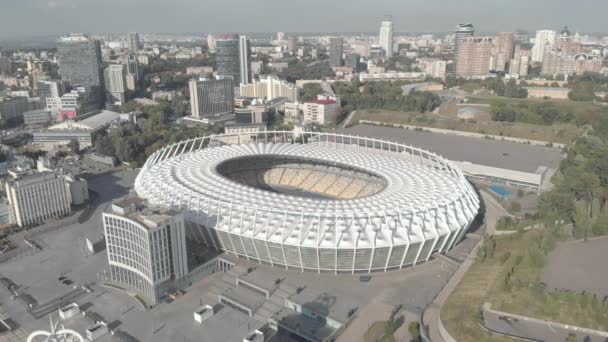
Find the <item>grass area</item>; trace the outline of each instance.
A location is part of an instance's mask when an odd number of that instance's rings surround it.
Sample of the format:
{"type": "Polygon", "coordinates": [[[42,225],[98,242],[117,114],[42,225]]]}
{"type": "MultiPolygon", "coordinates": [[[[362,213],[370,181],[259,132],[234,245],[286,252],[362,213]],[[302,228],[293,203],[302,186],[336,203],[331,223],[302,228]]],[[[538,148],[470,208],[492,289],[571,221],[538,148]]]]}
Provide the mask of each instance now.
{"type": "Polygon", "coordinates": [[[567,99],[548,99],[526,98],[510,98],[495,96],[480,97],[470,97],[467,103],[496,105],[501,104],[533,103],[544,103],[551,102],[558,105],[563,108],[566,108],[572,111],[593,110],[597,108],[597,105],[592,102],[574,101],[567,99]]]}
{"type": "Polygon", "coordinates": [[[387,321],[380,321],[372,324],[364,335],[364,342],[395,342],[394,336],[390,335],[385,335],[386,325],[387,327],[387,321]]]}
{"type": "Polygon", "coordinates": [[[133,296],[138,300],[145,310],[148,310],[150,307],[147,303],[141,296],[137,294],[137,295],[133,296]]]}
{"type": "Polygon", "coordinates": [[[103,284],[105,285],[103,286],[105,286],[117,289],[124,291],[125,289],[124,287],[111,283],[107,282],[103,284]]]}
{"type": "Polygon", "coordinates": [[[360,120],[376,121],[389,124],[401,124],[435,128],[469,132],[492,135],[513,137],[517,138],[547,141],[558,143],[570,143],[573,139],[583,131],[581,129],[571,124],[537,125],[521,123],[503,122],[497,122],[489,120],[465,120],[454,117],[429,113],[398,112],[381,110],[358,110],[350,123],[355,124],[360,120]]]}
{"type": "Polygon", "coordinates": [[[481,315],[479,310],[484,302],[492,303],[492,309],[589,328],[604,330],[608,329],[608,304],[602,304],[600,299],[588,294],[580,294],[569,292],[548,292],[540,282],[540,277],[546,254],[554,247],[562,228],[553,228],[532,231],[491,239],[486,241],[476,260],[459,285],[448,299],[442,310],[442,319],[447,329],[457,341],[511,341],[510,339],[490,334],[479,326],[481,315]]]}

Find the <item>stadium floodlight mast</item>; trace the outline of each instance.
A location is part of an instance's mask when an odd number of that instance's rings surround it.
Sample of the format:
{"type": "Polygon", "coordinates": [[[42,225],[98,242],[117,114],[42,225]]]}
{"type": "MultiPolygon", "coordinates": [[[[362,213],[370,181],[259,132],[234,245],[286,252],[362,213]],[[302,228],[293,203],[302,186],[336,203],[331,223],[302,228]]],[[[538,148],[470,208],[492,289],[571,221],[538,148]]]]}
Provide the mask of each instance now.
{"type": "Polygon", "coordinates": [[[61,329],[58,330],[59,321],[53,323],[52,315],[49,316],[50,326],[50,331],[38,330],[31,333],[27,338],[27,342],[70,342],[74,341],[81,342],[86,342],[82,335],[75,331],[71,329],[66,329],[62,324],[61,329]]]}

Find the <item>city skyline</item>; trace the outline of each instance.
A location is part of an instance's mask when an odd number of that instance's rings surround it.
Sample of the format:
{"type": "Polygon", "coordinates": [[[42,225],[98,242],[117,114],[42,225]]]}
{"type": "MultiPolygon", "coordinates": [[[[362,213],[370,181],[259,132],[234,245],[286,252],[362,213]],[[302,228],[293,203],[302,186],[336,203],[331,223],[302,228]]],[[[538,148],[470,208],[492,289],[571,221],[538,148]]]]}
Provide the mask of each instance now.
{"type": "Polygon", "coordinates": [[[111,0],[101,3],[88,1],[66,0],[28,0],[24,1],[8,0],[0,4],[0,37],[56,35],[74,31],[93,32],[190,32],[270,32],[282,30],[288,32],[374,32],[385,14],[392,14],[395,32],[450,32],[457,23],[473,22],[480,32],[508,31],[518,29],[538,30],[546,28],[557,29],[566,24],[575,31],[590,33],[603,33],[602,13],[608,10],[608,3],[599,3],[593,0],[582,0],[572,7],[572,2],[541,0],[531,3],[520,0],[511,1],[508,7],[498,3],[491,4],[477,0],[451,2],[438,0],[429,2],[415,0],[404,4],[394,0],[383,0],[372,5],[365,3],[346,5],[342,2],[330,3],[313,0],[306,3],[283,6],[275,0],[271,0],[263,7],[240,0],[227,3],[201,3],[190,0],[180,0],[170,3],[153,0],[145,3],[134,1],[128,3],[111,0]],[[324,14],[333,11],[350,20],[337,21],[324,14]],[[109,25],[105,18],[113,17],[114,25],[109,25]],[[552,13],[540,19],[538,13],[552,13]],[[23,18],[29,18],[29,25],[23,25],[23,18]],[[135,12],[140,12],[141,16],[131,16],[135,12]],[[595,11],[587,11],[592,5],[595,11]],[[296,19],[292,13],[299,13],[296,19]],[[16,33],[14,27],[20,27],[16,33]]]}

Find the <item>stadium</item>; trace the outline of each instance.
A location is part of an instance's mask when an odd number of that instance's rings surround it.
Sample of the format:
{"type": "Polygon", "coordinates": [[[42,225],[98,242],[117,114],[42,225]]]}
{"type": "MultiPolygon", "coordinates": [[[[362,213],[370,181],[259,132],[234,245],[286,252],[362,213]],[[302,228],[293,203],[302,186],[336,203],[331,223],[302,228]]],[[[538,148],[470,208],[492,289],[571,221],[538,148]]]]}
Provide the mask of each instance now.
{"type": "Polygon", "coordinates": [[[365,273],[398,269],[427,261],[434,252],[445,253],[460,241],[479,210],[479,199],[461,171],[449,161],[433,153],[402,144],[363,137],[317,132],[298,135],[292,132],[270,131],[254,136],[250,134],[219,134],[179,142],[157,151],[149,157],[136,179],[135,192],[150,203],[182,211],[191,225],[188,234],[194,234],[201,244],[251,260],[275,266],[302,271],[342,273],[365,273]]]}

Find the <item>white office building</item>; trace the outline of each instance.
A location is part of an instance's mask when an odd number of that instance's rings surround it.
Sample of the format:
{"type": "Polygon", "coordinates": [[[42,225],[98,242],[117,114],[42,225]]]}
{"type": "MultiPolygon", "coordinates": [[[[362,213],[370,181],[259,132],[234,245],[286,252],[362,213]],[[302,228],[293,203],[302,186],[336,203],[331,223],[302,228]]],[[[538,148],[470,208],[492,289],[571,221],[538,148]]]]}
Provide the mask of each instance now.
{"type": "Polygon", "coordinates": [[[151,305],[155,305],[163,293],[169,290],[171,281],[181,279],[188,274],[185,231],[185,223],[182,215],[170,209],[147,207],[143,199],[136,197],[129,197],[113,203],[110,210],[103,214],[103,220],[104,232],[110,269],[109,280],[137,293],[141,296],[151,305]]]}
{"type": "Polygon", "coordinates": [[[69,214],[71,210],[71,197],[69,189],[63,176],[53,172],[43,172],[39,173],[14,171],[10,170],[9,174],[11,178],[5,185],[5,190],[16,224],[21,227],[39,224],[51,218],[69,214]]]}
{"type": "Polygon", "coordinates": [[[107,97],[107,101],[114,104],[121,105],[126,102],[126,96],[125,94],[127,89],[126,78],[126,69],[124,65],[120,64],[112,64],[107,67],[104,71],[104,75],[105,85],[107,97]]]}
{"type": "Polygon", "coordinates": [[[273,76],[268,76],[249,84],[245,84],[241,83],[240,88],[240,96],[245,97],[262,98],[260,99],[272,100],[281,97],[287,98],[290,102],[294,102],[298,101],[298,89],[296,85],[279,79],[273,76]]]}

